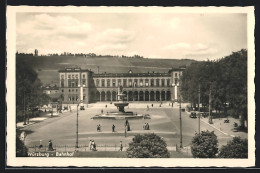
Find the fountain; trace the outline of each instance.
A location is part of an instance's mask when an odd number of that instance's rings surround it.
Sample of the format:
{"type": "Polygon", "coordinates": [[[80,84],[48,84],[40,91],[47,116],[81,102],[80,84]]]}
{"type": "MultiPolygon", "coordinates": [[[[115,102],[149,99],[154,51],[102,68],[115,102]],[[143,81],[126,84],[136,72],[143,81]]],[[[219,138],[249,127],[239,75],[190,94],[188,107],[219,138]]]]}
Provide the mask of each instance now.
{"type": "Polygon", "coordinates": [[[130,111],[125,111],[124,108],[125,107],[129,105],[129,103],[128,102],[124,102],[124,99],[126,95],[121,92],[123,92],[123,88],[121,85],[118,89],[118,95],[117,93],[118,102],[116,102],[113,104],[117,107],[118,111],[116,112],[108,112],[104,114],[95,115],[92,119],[150,119],[150,115],[148,114],[140,114],[134,113],[130,111]]]}

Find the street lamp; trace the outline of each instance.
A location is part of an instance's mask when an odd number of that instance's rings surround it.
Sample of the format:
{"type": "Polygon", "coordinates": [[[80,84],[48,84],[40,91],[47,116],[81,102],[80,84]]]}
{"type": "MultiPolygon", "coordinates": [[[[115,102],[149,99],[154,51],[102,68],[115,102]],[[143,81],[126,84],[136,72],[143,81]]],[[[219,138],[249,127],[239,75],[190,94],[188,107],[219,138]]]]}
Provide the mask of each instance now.
{"type": "Polygon", "coordinates": [[[199,82],[198,96],[198,132],[200,136],[200,84],[199,82]]]}
{"type": "Polygon", "coordinates": [[[80,86],[80,101],[81,102],[77,103],[77,111],[76,126],[76,144],[75,148],[79,148],[78,145],[78,114],[79,116],[78,111],[79,104],[83,103],[83,87],[85,87],[85,85],[78,85],[79,88],[80,86]]]}
{"type": "MultiPolygon", "coordinates": [[[[182,122],[181,111],[182,113],[181,106],[181,93],[179,93],[179,97],[180,105],[179,103],[180,115],[180,148],[182,148],[182,122]]],[[[181,89],[179,89],[179,92],[181,92],[181,89]]]]}
{"type": "MultiPolygon", "coordinates": [[[[184,147],[182,145],[182,120],[181,111],[182,113],[181,104],[181,95],[180,91],[181,93],[181,88],[179,87],[179,112],[180,118],[179,116],[180,120],[180,148],[184,147]]],[[[177,98],[176,94],[177,96],[177,86],[179,86],[178,84],[174,84],[173,82],[172,86],[175,87],[175,98],[177,98]]]]}

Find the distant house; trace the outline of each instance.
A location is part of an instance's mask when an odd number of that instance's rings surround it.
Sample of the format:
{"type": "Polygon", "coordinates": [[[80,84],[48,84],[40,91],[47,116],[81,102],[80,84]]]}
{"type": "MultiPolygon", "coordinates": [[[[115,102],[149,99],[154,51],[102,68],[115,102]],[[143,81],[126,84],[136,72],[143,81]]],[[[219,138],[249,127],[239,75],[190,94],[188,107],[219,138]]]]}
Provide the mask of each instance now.
{"type": "Polygon", "coordinates": [[[61,94],[58,86],[54,85],[55,86],[48,85],[50,86],[44,86],[43,89],[43,93],[47,94],[47,95],[53,99],[58,99],[59,98],[61,94]]]}

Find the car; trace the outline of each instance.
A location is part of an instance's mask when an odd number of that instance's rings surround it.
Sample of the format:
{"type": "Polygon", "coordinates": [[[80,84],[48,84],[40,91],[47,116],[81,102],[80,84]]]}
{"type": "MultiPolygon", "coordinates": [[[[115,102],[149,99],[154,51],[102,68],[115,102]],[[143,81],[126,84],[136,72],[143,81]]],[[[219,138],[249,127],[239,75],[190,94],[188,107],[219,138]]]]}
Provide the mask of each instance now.
{"type": "Polygon", "coordinates": [[[190,116],[188,117],[193,118],[197,118],[196,113],[197,112],[191,112],[190,116]]]}
{"type": "Polygon", "coordinates": [[[80,106],[80,110],[85,110],[84,106],[80,106]]]}

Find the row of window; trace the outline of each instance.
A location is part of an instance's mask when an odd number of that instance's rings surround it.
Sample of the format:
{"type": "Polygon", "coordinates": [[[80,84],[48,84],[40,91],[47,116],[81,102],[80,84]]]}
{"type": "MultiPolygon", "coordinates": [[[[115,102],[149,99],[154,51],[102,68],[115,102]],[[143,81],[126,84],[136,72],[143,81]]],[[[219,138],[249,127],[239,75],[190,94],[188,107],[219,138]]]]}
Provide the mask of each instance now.
{"type": "MultiPolygon", "coordinates": [[[[80,80],[76,80],[74,79],[75,80],[68,79],[68,87],[78,87],[78,81],[80,80]]],[[[61,79],[61,87],[64,87],[65,85],[65,80],[63,79],[61,79]]],[[[85,85],[86,83],[86,79],[82,79],[82,85],[85,85]]]]}
{"type": "MultiPolygon", "coordinates": [[[[73,90],[75,89],[68,89],[68,92],[75,92],[73,91],[78,92],[78,89],[73,90]]],[[[83,89],[83,92],[85,92],[85,89],[83,89]]],[[[63,88],[61,91],[64,92],[63,88]]]]}
{"type": "MultiPolygon", "coordinates": [[[[170,79],[157,79],[156,80],[152,79],[150,80],[150,84],[148,79],[140,79],[138,84],[138,79],[133,79],[135,80],[129,79],[128,82],[128,86],[127,85],[127,79],[122,79],[124,80],[118,79],[117,80],[118,85],[116,85],[116,79],[112,79],[112,85],[110,79],[103,79],[102,78],[101,83],[99,79],[96,79],[96,87],[115,87],[123,85],[122,86],[124,87],[147,87],[152,86],[150,87],[158,86],[165,87],[165,86],[169,87],[171,86],[170,81],[170,79]],[[161,86],[160,84],[160,80],[161,80],[161,86]],[[105,84],[106,82],[106,86],[105,84]]],[[[69,78],[68,83],[68,87],[78,87],[78,80],[70,80],[69,78]]],[[[63,84],[65,83],[64,79],[61,79],[61,87],[62,87],[66,86],[63,84]]],[[[86,83],[86,79],[82,79],[82,84],[85,85],[86,83]]],[[[175,84],[176,86],[178,82],[179,81],[175,80],[175,84]]]]}
{"type": "MultiPolygon", "coordinates": [[[[68,101],[79,101],[79,96],[69,96],[68,99],[68,101]]],[[[83,100],[85,100],[85,96],[83,96],[83,100]]],[[[64,100],[63,99],[63,101],[64,101],[64,100]]]]}
{"type": "MultiPolygon", "coordinates": [[[[69,74],[68,77],[68,79],[78,79],[78,74],[73,75],[75,74],[69,74]]],[[[85,74],[83,74],[82,77],[84,80],[86,78],[85,74]]],[[[62,74],[61,77],[61,79],[64,79],[64,74],[62,74]]]]}
{"type": "MultiPolygon", "coordinates": [[[[133,79],[135,80],[129,79],[128,82],[128,86],[127,85],[127,79],[117,79],[117,86],[121,86],[122,85],[124,87],[147,87],[152,86],[150,87],[159,86],[163,87],[166,86],[171,86],[170,81],[170,79],[157,79],[156,80],[152,79],[151,79],[149,83],[149,79],[139,79],[139,83],[138,84],[138,79],[133,79]],[[160,80],[161,80],[161,86],[160,84],[160,80]]],[[[101,83],[99,79],[96,79],[96,87],[100,87],[101,84],[101,87],[105,87],[105,83],[106,83],[106,87],[116,87],[116,79],[112,79],[112,85],[110,79],[101,79],[101,83]]]]}

